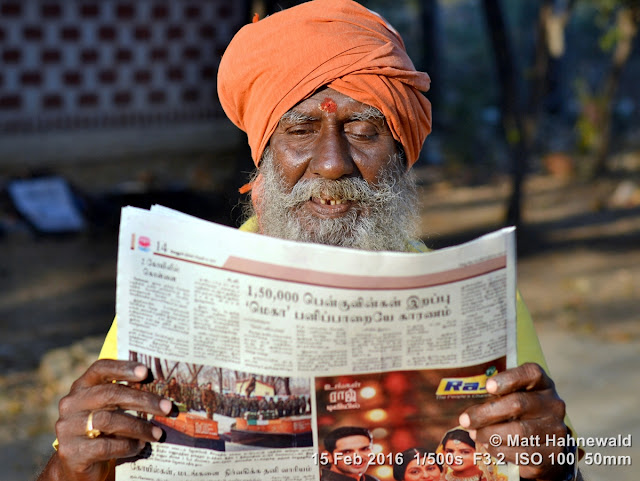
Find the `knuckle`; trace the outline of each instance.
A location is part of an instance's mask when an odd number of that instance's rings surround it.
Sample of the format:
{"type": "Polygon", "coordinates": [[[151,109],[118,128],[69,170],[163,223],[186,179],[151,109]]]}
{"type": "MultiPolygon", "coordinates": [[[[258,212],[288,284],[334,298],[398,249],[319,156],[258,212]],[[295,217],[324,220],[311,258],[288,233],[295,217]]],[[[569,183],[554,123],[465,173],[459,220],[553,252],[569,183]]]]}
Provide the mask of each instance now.
{"type": "Polygon", "coordinates": [[[64,439],[66,431],[66,423],[63,419],[58,419],[55,423],[55,430],[56,436],[59,442],[60,442],[61,439],[64,439]]]}
{"type": "Polygon", "coordinates": [[[106,367],[109,361],[104,359],[99,359],[95,361],[87,368],[82,377],[95,372],[99,372],[103,371],[106,367]]]}
{"type": "Polygon", "coordinates": [[[110,457],[115,457],[119,458],[132,456],[137,454],[144,447],[144,443],[136,439],[125,439],[117,443],[113,443],[113,448],[110,457]]]}
{"type": "Polygon", "coordinates": [[[555,399],[552,405],[552,412],[560,419],[564,419],[564,418],[566,414],[566,405],[565,401],[559,398],[558,398],[556,399],[555,399]]]}
{"type": "Polygon", "coordinates": [[[524,369],[527,376],[532,382],[534,384],[536,384],[543,380],[546,374],[540,365],[536,363],[529,362],[523,365],[523,369],[524,369]]]}
{"type": "Polygon", "coordinates": [[[515,418],[520,416],[527,411],[528,404],[525,393],[514,393],[511,404],[511,411],[515,418]]]}
{"type": "Polygon", "coordinates": [[[110,359],[99,359],[92,363],[88,370],[97,370],[101,371],[107,369],[112,369],[113,367],[114,361],[110,359]]]}
{"type": "Polygon", "coordinates": [[[100,411],[94,411],[93,418],[93,423],[94,427],[102,431],[107,431],[109,426],[111,426],[112,422],[113,413],[110,411],[98,410],[100,411]]]}
{"type": "Polygon", "coordinates": [[[102,399],[102,403],[105,409],[119,408],[120,404],[122,404],[122,399],[111,391],[106,391],[104,396],[102,399]]]}
{"type": "Polygon", "coordinates": [[[70,388],[70,393],[73,393],[81,389],[81,378],[77,378],[72,384],[70,388]]]}
{"type": "Polygon", "coordinates": [[[58,406],[58,410],[61,417],[65,417],[69,415],[73,410],[75,403],[71,395],[69,394],[60,399],[58,406]]]}
{"type": "Polygon", "coordinates": [[[134,455],[140,450],[139,441],[135,439],[118,439],[102,438],[97,455],[100,459],[115,459],[127,457],[134,455]]]}
{"type": "Polygon", "coordinates": [[[95,459],[109,459],[119,457],[113,451],[113,446],[114,444],[112,440],[103,438],[103,439],[98,438],[91,440],[92,444],[92,454],[95,459]]]}
{"type": "Polygon", "coordinates": [[[124,398],[125,394],[121,388],[120,384],[106,384],[100,386],[100,395],[104,406],[118,406],[124,402],[124,398]]]}
{"type": "Polygon", "coordinates": [[[59,443],[57,451],[58,456],[63,460],[69,459],[73,459],[74,455],[73,457],[72,449],[68,447],[65,443],[59,443]]]}

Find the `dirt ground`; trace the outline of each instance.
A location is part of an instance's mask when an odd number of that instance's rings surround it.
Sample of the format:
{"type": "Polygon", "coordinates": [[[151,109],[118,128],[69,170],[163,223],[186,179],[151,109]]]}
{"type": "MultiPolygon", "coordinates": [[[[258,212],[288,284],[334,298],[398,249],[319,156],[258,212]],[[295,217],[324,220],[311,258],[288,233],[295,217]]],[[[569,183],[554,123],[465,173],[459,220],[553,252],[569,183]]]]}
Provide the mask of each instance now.
{"type": "MultiPolygon", "coordinates": [[[[634,447],[589,448],[592,466],[582,465],[588,479],[632,480],[632,462],[640,463],[640,414],[637,408],[640,389],[640,177],[627,171],[615,176],[593,183],[541,175],[532,176],[526,185],[525,226],[519,233],[520,253],[518,271],[519,287],[533,315],[554,378],[577,432],[582,436],[633,436],[634,447]]],[[[17,224],[0,241],[3,253],[0,269],[0,466],[0,479],[8,481],[30,479],[51,453],[56,401],[92,357],[114,314],[116,232],[107,228],[82,235],[39,239],[17,224]],[[68,347],[85,338],[86,342],[68,347]],[[44,355],[47,361],[40,367],[44,355]]],[[[427,243],[437,247],[463,241],[499,227],[509,184],[503,180],[480,186],[457,186],[441,179],[437,173],[423,169],[423,230],[427,243]]]]}

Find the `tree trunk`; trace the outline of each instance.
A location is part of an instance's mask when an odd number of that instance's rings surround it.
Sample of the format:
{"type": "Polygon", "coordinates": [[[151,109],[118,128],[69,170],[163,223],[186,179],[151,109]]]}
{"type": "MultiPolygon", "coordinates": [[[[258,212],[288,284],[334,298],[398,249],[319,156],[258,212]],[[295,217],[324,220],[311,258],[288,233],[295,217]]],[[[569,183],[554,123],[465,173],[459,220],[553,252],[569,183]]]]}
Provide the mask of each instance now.
{"type": "Polygon", "coordinates": [[[519,81],[512,49],[512,45],[507,32],[500,0],[483,0],[484,12],[495,57],[497,73],[501,89],[501,106],[504,132],[510,151],[512,165],[511,169],[512,181],[512,187],[505,220],[506,224],[519,226],[521,222],[522,185],[527,167],[529,155],[527,133],[524,127],[523,116],[519,95],[519,81]]]}
{"type": "Polygon", "coordinates": [[[291,395],[290,383],[290,379],[289,377],[285,377],[283,378],[284,384],[284,388],[286,396],[287,395],[291,395]]]}
{"type": "Polygon", "coordinates": [[[222,393],[224,388],[224,384],[223,369],[221,368],[217,368],[216,371],[218,375],[218,378],[219,392],[222,393]]]}
{"type": "Polygon", "coordinates": [[[174,363],[172,367],[170,369],[168,361],[165,360],[165,370],[167,371],[166,376],[167,379],[172,377],[172,376],[174,372],[177,368],[179,364],[179,362],[174,363]]]}
{"type": "MultiPolygon", "coordinates": [[[[438,112],[438,108],[441,98],[441,84],[439,80],[439,74],[440,70],[439,65],[440,60],[438,53],[440,51],[439,32],[439,9],[437,0],[424,0],[420,3],[421,7],[421,30],[423,33],[422,44],[423,42],[422,55],[418,62],[417,68],[425,71],[431,76],[431,87],[429,91],[428,96],[432,104],[434,111],[438,112]]],[[[434,116],[434,122],[437,123],[439,116],[434,116]]]]}
{"type": "Polygon", "coordinates": [[[162,366],[161,360],[159,358],[155,357],[153,358],[154,362],[156,379],[163,381],[166,379],[162,366]]]}
{"type": "Polygon", "coordinates": [[[202,370],[204,366],[199,364],[187,364],[187,368],[191,377],[190,381],[189,382],[198,384],[197,383],[198,375],[202,370]]]}
{"type": "Polygon", "coordinates": [[[593,173],[594,177],[608,173],[607,160],[610,152],[612,135],[612,109],[622,72],[627,63],[633,47],[633,42],[638,32],[638,21],[640,14],[640,8],[622,7],[617,14],[616,25],[619,35],[613,54],[612,64],[608,74],[598,103],[600,107],[599,117],[600,123],[598,130],[601,135],[596,144],[593,173]]]}

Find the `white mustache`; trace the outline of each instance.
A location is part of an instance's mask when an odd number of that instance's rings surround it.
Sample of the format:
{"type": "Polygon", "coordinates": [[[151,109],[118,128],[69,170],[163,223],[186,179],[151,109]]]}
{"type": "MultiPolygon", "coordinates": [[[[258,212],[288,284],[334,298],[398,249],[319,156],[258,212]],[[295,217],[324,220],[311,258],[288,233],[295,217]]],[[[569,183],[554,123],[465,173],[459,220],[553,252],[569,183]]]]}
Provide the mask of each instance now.
{"type": "Polygon", "coordinates": [[[305,179],[300,181],[295,185],[290,193],[283,195],[283,203],[288,207],[294,207],[313,198],[327,199],[328,200],[349,201],[356,202],[363,205],[372,205],[384,202],[388,202],[390,198],[397,194],[389,183],[385,183],[379,186],[373,186],[361,178],[346,178],[344,179],[331,180],[321,179],[305,179]]]}
{"type": "Polygon", "coordinates": [[[259,197],[255,200],[262,234],[288,239],[371,250],[391,250],[402,251],[407,248],[407,241],[415,236],[418,223],[418,200],[414,175],[405,170],[403,160],[397,156],[390,158],[389,163],[382,168],[375,183],[370,183],[361,177],[351,177],[334,180],[321,178],[301,179],[292,187],[285,185],[282,174],[274,163],[271,151],[267,149],[260,165],[260,173],[264,176],[263,189],[259,197]],[[311,200],[325,204],[354,203],[337,218],[318,218],[304,206],[311,200]]]}

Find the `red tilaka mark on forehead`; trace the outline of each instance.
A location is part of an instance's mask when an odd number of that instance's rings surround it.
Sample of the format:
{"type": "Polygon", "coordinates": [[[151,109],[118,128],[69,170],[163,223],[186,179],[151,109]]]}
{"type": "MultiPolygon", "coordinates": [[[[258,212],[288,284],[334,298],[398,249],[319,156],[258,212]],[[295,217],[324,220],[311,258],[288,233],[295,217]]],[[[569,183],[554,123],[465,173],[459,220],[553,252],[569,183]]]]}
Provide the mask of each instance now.
{"type": "Polygon", "coordinates": [[[330,98],[328,97],[324,99],[324,100],[321,104],[320,109],[328,113],[335,113],[337,109],[337,104],[330,98]]]}

